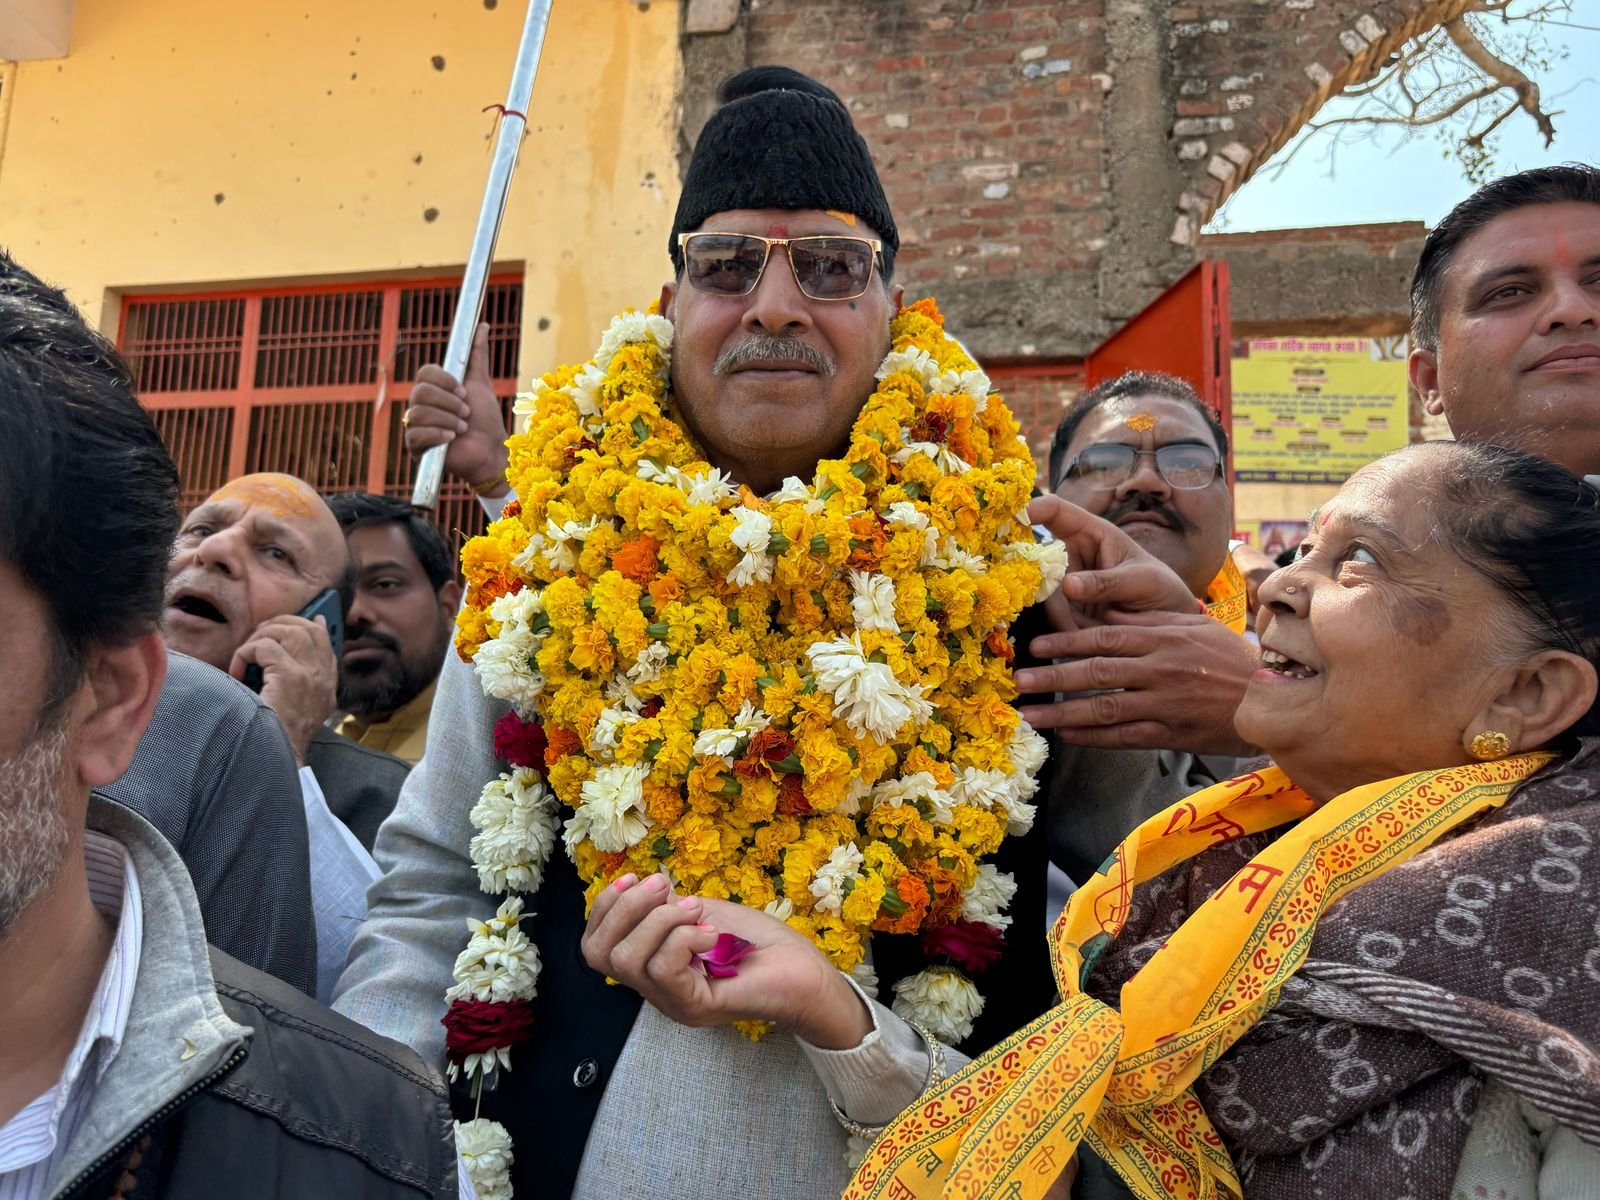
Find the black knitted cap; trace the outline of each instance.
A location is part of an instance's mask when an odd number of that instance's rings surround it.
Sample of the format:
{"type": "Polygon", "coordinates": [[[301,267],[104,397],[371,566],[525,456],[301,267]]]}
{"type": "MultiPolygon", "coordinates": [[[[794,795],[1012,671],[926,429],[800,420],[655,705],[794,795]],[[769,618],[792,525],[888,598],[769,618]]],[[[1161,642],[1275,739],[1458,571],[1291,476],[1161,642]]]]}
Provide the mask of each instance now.
{"type": "Polygon", "coordinates": [[[767,208],[832,210],[849,213],[870,226],[882,242],[885,278],[891,274],[899,236],[869,150],[840,98],[823,84],[784,66],[753,67],[725,80],[717,93],[721,104],[704,127],[689,163],[667,248],[675,268],[681,268],[677,235],[697,229],[708,216],[721,211],[767,208]]]}

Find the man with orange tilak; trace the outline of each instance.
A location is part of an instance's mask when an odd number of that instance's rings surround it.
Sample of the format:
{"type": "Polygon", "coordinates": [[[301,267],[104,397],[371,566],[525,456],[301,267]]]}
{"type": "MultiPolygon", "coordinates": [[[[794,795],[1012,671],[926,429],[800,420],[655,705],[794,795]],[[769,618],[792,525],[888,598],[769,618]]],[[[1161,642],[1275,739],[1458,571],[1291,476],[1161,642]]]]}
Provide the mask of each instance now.
{"type": "Polygon", "coordinates": [[[339,595],[341,612],[351,591],[352,565],[342,527],[316,490],[293,476],[264,472],[243,477],[220,488],[187,516],[175,541],[167,577],[163,630],[172,648],[242,680],[251,666],[260,669],[262,699],[281,720],[295,754],[311,844],[313,899],[317,917],[319,998],[327,998],[364,910],[364,887],[376,872],[348,826],[374,830],[393,807],[409,765],[391,756],[340,737],[325,725],[335,708],[338,669],[325,618],[298,614],[330,588],[339,595]]]}

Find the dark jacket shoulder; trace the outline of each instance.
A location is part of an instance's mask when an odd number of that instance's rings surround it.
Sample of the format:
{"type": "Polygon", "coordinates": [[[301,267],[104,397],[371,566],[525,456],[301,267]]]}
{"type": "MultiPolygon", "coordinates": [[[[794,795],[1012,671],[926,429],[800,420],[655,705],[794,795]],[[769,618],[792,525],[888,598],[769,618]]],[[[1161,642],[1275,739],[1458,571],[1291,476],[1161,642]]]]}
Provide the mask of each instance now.
{"type": "Polygon", "coordinates": [[[290,1138],[312,1151],[322,1194],[455,1196],[456,1164],[448,1099],[442,1080],[413,1051],[335,1013],[279,981],[213,949],[212,960],[217,994],[230,1018],[253,1029],[249,1054],[237,1069],[223,1078],[211,1094],[277,1125],[290,1138]],[[347,1192],[331,1186],[332,1171],[348,1179],[356,1190],[347,1192]],[[353,1162],[340,1166],[329,1153],[337,1150],[353,1162]]]}
{"type": "Polygon", "coordinates": [[[331,812],[346,825],[366,849],[371,851],[378,828],[393,810],[403,783],[412,766],[398,757],[357,743],[324,726],[314,733],[306,758],[306,765],[311,768],[331,812]]]}

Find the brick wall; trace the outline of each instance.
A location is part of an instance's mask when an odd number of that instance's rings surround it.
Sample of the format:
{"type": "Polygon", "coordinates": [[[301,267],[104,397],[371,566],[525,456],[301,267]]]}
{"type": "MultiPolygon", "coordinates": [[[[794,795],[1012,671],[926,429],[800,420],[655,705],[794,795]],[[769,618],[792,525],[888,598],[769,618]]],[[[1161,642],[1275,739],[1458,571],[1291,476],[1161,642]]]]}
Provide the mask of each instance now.
{"type": "MultiPolygon", "coordinates": [[[[723,33],[686,36],[683,145],[691,145],[720,78],[748,64],[785,62],[817,76],[845,98],[877,159],[902,232],[901,278],[912,295],[935,294],[970,349],[987,360],[1070,363],[1088,352],[1194,262],[1200,229],[1219,205],[1334,92],[1373,73],[1406,38],[1460,12],[1468,0],[1195,0],[1175,5],[1159,0],[748,0],[723,33]]],[[[1348,291],[1284,287],[1234,288],[1236,311],[1270,295],[1293,302],[1296,325],[1317,303],[1330,321],[1347,294],[1357,297],[1359,320],[1396,311],[1389,299],[1409,233],[1389,247],[1349,232],[1334,250],[1362,259],[1348,291]]],[[[1255,248],[1241,242],[1228,252],[1242,258],[1255,248]]],[[[1320,253],[1307,238],[1300,253],[1320,253]]]]}
{"type": "Polygon", "coordinates": [[[1024,355],[1074,350],[1100,326],[1092,305],[1076,304],[1044,324],[1016,320],[1018,285],[1090,296],[1109,204],[1102,165],[1101,112],[1104,59],[1100,2],[1090,0],[905,0],[886,4],[852,0],[763,0],[749,7],[746,30],[748,62],[793,64],[831,85],[846,100],[875,155],[902,235],[899,275],[911,294],[938,293],[956,328],[981,343],[975,350],[1024,355]],[[1049,264],[1052,281],[1041,280],[1041,264],[1049,264]]]}

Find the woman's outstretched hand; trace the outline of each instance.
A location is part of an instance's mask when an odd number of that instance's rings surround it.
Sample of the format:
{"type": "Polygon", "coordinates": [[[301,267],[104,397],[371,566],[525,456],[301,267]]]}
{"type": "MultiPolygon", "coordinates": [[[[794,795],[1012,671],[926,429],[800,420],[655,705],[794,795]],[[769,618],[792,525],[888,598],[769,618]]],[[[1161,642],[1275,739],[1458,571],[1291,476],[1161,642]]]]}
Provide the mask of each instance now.
{"type": "Polygon", "coordinates": [[[871,1015],[855,991],[810,940],[770,914],[725,900],[675,896],[663,874],[638,878],[630,873],[609,885],[595,901],[581,944],[586,961],[594,969],[630,987],[668,1018],[690,1027],[720,1026],[738,1020],[766,1020],[822,1049],[848,1049],[858,1045],[873,1027],[871,1015]],[[694,956],[710,951],[724,932],[745,939],[755,947],[738,964],[736,976],[710,978],[694,956]]]}

